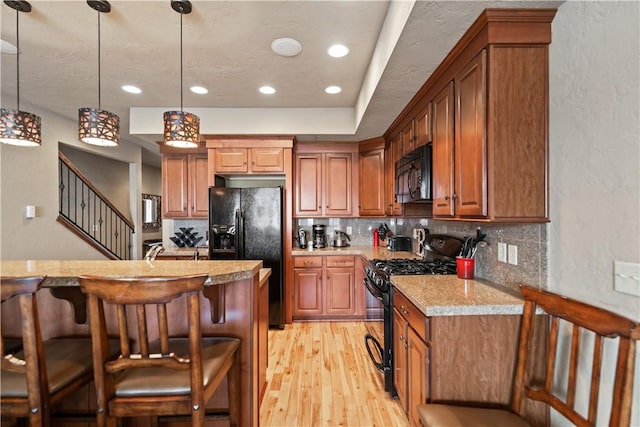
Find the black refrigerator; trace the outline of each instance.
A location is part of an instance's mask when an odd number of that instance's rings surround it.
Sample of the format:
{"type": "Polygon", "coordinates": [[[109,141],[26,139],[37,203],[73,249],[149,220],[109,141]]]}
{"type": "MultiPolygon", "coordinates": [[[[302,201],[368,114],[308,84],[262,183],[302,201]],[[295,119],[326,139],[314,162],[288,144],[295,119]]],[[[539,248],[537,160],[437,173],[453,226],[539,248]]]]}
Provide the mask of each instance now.
{"type": "Polygon", "coordinates": [[[269,280],[269,327],[284,329],[285,320],[283,272],[283,200],[283,187],[228,188],[224,187],[209,187],[209,259],[239,259],[262,260],[263,266],[272,270],[269,280]]]}

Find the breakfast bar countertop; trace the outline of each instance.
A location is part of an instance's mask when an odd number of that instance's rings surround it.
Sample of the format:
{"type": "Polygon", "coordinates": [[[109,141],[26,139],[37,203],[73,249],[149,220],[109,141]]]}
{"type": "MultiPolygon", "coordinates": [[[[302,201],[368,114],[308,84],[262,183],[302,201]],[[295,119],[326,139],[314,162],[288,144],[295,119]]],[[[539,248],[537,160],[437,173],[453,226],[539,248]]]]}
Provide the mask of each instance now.
{"type": "Polygon", "coordinates": [[[205,274],[209,276],[208,284],[216,285],[251,278],[262,269],[262,261],[250,260],[218,260],[212,261],[204,260],[187,262],[163,260],[159,261],[93,260],[3,260],[0,264],[0,271],[2,275],[8,277],[47,276],[45,287],[77,285],[77,276],[84,275],[110,276],[117,277],[149,277],[193,275],[205,274]]]}

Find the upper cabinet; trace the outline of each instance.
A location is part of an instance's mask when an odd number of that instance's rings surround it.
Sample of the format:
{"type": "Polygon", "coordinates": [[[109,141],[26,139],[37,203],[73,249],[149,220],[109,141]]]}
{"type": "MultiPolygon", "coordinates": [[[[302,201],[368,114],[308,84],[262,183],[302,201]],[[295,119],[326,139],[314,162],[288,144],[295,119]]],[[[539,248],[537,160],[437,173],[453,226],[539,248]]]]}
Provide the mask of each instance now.
{"type": "Polygon", "coordinates": [[[294,204],[296,217],[348,217],[358,215],[353,211],[358,199],[358,192],[353,190],[358,188],[357,144],[335,144],[296,144],[294,159],[294,204]]]}
{"type": "Polygon", "coordinates": [[[384,154],[385,166],[385,215],[390,216],[398,216],[403,214],[403,208],[402,204],[396,201],[396,193],[395,166],[395,162],[402,157],[402,134],[398,134],[395,138],[388,142],[385,146],[384,154]]]}
{"type": "Polygon", "coordinates": [[[284,149],[280,147],[259,147],[257,148],[217,148],[213,150],[215,164],[217,173],[242,173],[246,174],[257,173],[284,173],[284,149]]]}
{"type": "Polygon", "coordinates": [[[162,189],[163,201],[162,206],[163,218],[206,218],[208,214],[208,161],[206,152],[198,153],[177,153],[163,153],[162,160],[162,189]]]}
{"type": "Polygon", "coordinates": [[[433,214],[435,218],[476,221],[515,222],[548,222],[548,46],[551,41],[551,23],[555,15],[556,9],[487,9],[478,18],[414,97],[385,134],[385,139],[392,143],[401,135],[408,135],[407,129],[414,129],[414,148],[429,139],[426,135],[432,129],[433,153],[433,214]]]}
{"type": "Polygon", "coordinates": [[[384,180],[385,174],[384,138],[373,138],[375,139],[360,142],[359,147],[360,150],[359,157],[360,186],[359,191],[359,215],[380,217],[385,215],[385,184],[384,180]]]}

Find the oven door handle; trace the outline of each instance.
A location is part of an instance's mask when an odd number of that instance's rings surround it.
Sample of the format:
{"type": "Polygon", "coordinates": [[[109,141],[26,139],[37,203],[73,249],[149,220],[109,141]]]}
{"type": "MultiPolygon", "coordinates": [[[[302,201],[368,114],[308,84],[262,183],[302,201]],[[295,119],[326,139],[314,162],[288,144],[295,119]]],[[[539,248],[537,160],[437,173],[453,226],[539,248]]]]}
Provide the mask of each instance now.
{"type": "Polygon", "coordinates": [[[365,346],[370,357],[375,366],[380,372],[384,372],[384,366],[382,361],[383,359],[382,357],[384,352],[380,344],[375,337],[370,334],[365,334],[365,346]],[[371,349],[370,343],[372,343],[376,349],[380,357],[378,361],[373,353],[371,349]]]}
{"type": "Polygon", "coordinates": [[[366,288],[372,296],[381,302],[383,302],[383,299],[382,292],[373,285],[371,283],[367,278],[363,278],[363,283],[366,288]]]}

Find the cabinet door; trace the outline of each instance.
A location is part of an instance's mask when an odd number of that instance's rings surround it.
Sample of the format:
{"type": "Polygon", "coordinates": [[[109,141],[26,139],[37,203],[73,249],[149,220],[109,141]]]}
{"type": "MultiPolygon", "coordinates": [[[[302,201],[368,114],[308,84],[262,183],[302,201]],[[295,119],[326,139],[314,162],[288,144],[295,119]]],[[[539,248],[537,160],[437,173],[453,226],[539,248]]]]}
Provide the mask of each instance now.
{"type": "Polygon", "coordinates": [[[191,154],[188,156],[189,168],[189,217],[208,218],[208,158],[207,154],[191,154]]]}
{"type": "Polygon", "coordinates": [[[355,303],[355,281],[353,268],[326,268],[325,293],[325,298],[326,308],[325,313],[329,315],[354,315],[356,310],[355,303]]]}
{"type": "Polygon", "coordinates": [[[385,191],[385,178],[384,150],[383,148],[360,153],[360,167],[359,171],[360,175],[359,212],[359,216],[383,216],[385,213],[384,207],[385,191]]]}
{"type": "Polygon", "coordinates": [[[250,158],[251,172],[277,172],[284,173],[284,149],[276,147],[267,147],[263,148],[250,148],[250,158]]]}
{"type": "Polygon", "coordinates": [[[385,213],[389,216],[393,216],[402,215],[402,204],[397,202],[396,203],[395,188],[395,162],[402,156],[402,135],[400,134],[390,142],[389,145],[385,147],[385,168],[386,204],[385,213]]]}
{"type": "Polygon", "coordinates": [[[215,168],[216,172],[239,173],[248,173],[248,150],[245,148],[217,148],[214,150],[215,168]]]}
{"type": "Polygon", "coordinates": [[[454,103],[453,82],[451,82],[433,99],[433,127],[432,162],[433,198],[433,216],[454,216],[453,189],[453,171],[454,103]]]}
{"type": "Polygon", "coordinates": [[[457,74],[454,81],[456,105],[455,130],[455,160],[454,164],[455,178],[455,214],[461,216],[487,216],[486,156],[485,119],[485,96],[486,86],[485,73],[486,51],[484,50],[473,59],[461,72],[457,74]]]}
{"type": "Polygon", "coordinates": [[[415,119],[415,140],[414,149],[426,145],[432,141],[432,135],[431,131],[432,125],[432,104],[430,101],[427,106],[415,119]]]}
{"type": "Polygon", "coordinates": [[[406,412],[407,408],[407,345],[406,341],[407,323],[395,307],[393,310],[393,353],[392,357],[393,365],[393,380],[395,389],[401,406],[406,412]]]}
{"type": "Polygon", "coordinates": [[[294,299],[293,316],[316,316],[322,314],[323,309],[322,304],[322,269],[294,269],[294,299]]]}
{"type": "Polygon", "coordinates": [[[428,398],[428,391],[429,359],[428,346],[418,334],[412,329],[408,327],[407,334],[407,370],[409,373],[407,376],[407,409],[410,425],[417,427],[421,427],[419,416],[417,409],[418,405],[426,403],[428,398]]]}
{"type": "Polygon", "coordinates": [[[324,216],[351,216],[352,212],[352,191],[353,187],[352,176],[352,153],[328,153],[324,155],[324,185],[323,189],[324,197],[324,216]]]}
{"type": "Polygon", "coordinates": [[[409,153],[414,149],[415,145],[414,124],[414,119],[402,130],[402,155],[409,153]]]}
{"type": "Polygon", "coordinates": [[[295,169],[296,173],[295,184],[295,215],[299,217],[314,217],[321,216],[322,212],[322,201],[321,197],[322,185],[322,154],[296,154],[295,159],[296,165],[295,169]]]}
{"type": "Polygon", "coordinates": [[[183,155],[165,154],[162,158],[162,178],[163,196],[162,205],[163,217],[170,218],[188,217],[187,201],[188,195],[188,163],[187,156],[183,155]]]}

